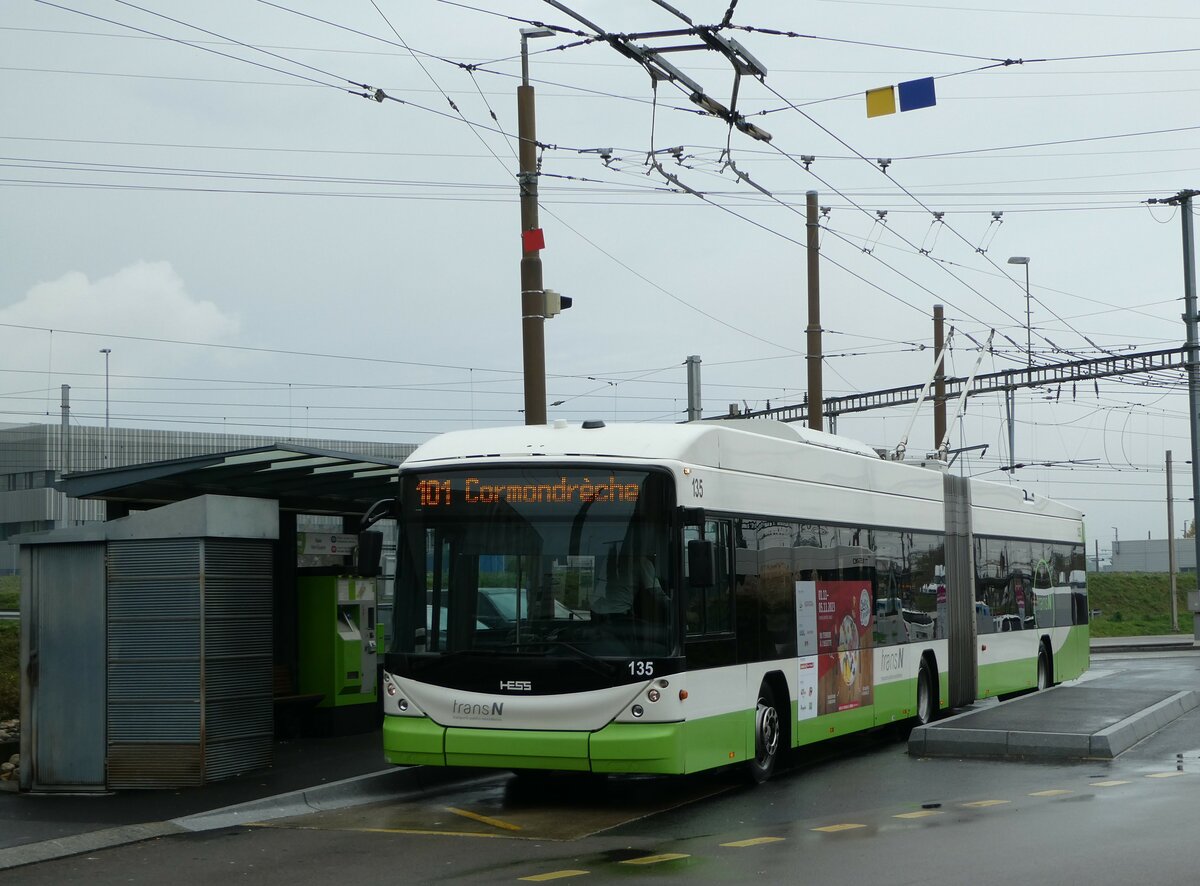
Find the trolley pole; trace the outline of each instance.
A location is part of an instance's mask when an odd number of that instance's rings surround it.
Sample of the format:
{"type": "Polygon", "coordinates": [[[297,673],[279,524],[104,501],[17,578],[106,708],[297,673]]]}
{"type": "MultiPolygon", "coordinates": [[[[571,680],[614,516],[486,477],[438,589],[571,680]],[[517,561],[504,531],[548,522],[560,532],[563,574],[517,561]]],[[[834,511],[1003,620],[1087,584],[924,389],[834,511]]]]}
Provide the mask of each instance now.
{"type": "Polygon", "coordinates": [[[938,361],[944,347],[944,307],[940,303],[933,306],[935,365],[934,404],[934,442],[939,442],[946,436],[946,424],[945,361],[938,361]]]}

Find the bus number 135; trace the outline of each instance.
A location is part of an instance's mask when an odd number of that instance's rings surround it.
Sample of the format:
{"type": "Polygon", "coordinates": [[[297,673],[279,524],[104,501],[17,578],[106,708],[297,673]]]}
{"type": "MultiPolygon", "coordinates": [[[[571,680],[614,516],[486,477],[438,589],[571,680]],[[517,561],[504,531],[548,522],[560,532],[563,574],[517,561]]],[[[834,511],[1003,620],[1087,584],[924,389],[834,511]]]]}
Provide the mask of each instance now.
{"type": "Polygon", "coordinates": [[[637,677],[648,677],[653,676],[654,670],[654,665],[653,661],[630,661],[628,664],[630,674],[637,677]]]}

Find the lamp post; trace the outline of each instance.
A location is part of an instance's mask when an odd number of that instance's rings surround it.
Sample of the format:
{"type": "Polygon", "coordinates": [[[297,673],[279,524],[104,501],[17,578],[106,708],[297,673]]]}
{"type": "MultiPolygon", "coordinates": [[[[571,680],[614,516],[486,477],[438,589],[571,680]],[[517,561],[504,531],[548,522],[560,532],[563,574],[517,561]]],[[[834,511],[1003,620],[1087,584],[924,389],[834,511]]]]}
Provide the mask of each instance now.
{"type": "Polygon", "coordinates": [[[109,359],[111,352],[111,348],[103,348],[98,351],[104,355],[105,365],[105,430],[103,452],[103,460],[106,466],[110,459],[110,435],[109,430],[110,424],[109,401],[109,359]]]}
{"type": "Polygon", "coordinates": [[[521,28],[521,84],[517,89],[519,152],[519,175],[522,245],[522,256],[520,265],[523,367],[525,424],[540,425],[546,423],[544,328],[546,305],[540,256],[541,240],[538,213],[534,89],[528,82],[528,39],[553,36],[555,32],[548,27],[521,28]]]}
{"type": "Polygon", "coordinates": [[[108,429],[110,424],[109,403],[109,356],[111,353],[111,348],[103,348],[98,351],[104,355],[105,363],[105,428],[108,429]]]}
{"type": "Polygon", "coordinates": [[[1008,259],[1008,264],[1023,265],[1025,269],[1025,286],[1026,300],[1027,330],[1027,367],[1032,367],[1031,348],[1031,314],[1030,297],[1029,270],[1030,258],[1027,256],[1013,256],[1008,259]]]}

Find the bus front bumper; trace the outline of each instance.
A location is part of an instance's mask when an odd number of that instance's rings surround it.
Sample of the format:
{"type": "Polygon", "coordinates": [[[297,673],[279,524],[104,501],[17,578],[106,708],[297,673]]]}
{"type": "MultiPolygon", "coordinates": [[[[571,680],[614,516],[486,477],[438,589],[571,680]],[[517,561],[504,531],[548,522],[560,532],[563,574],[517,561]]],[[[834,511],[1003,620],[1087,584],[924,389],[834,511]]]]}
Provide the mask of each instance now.
{"type": "Polygon", "coordinates": [[[426,718],[389,716],[384,718],[383,737],[385,756],[392,764],[632,773],[677,774],[686,772],[683,723],[612,723],[595,732],[478,729],[441,726],[426,718]]]}

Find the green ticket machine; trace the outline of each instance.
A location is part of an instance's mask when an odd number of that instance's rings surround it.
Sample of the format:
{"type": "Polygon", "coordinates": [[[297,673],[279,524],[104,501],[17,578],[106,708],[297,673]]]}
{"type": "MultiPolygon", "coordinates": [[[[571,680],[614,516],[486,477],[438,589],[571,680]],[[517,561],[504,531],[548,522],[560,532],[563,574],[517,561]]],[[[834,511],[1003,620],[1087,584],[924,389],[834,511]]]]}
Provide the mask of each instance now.
{"type": "Polygon", "coordinates": [[[379,726],[376,626],[380,579],[374,576],[313,574],[301,570],[297,580],[298,602],[298,688],[301,693],[322,696],[311,716],[312,730],[320,734],[335,735],[369,731],[379,726]]]}

